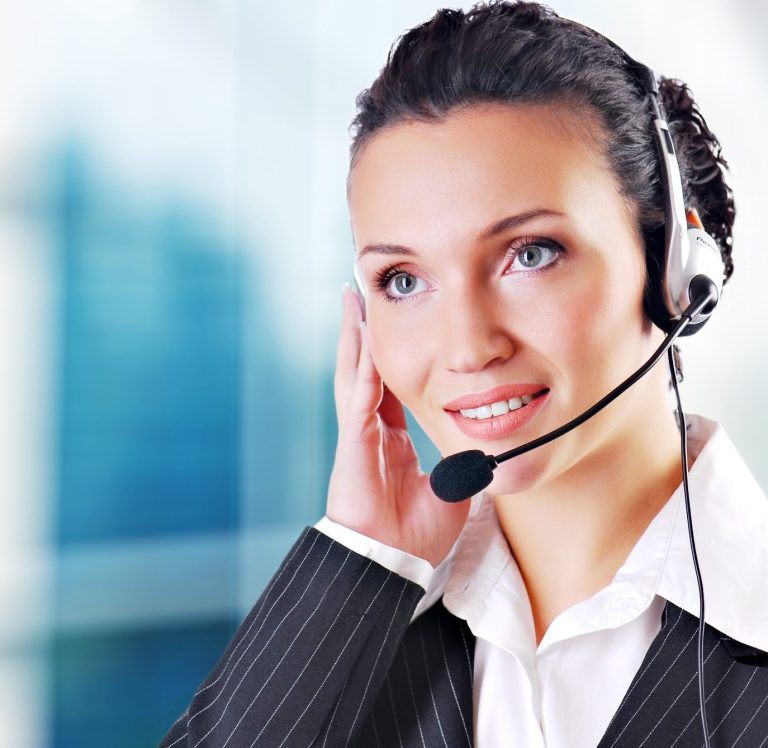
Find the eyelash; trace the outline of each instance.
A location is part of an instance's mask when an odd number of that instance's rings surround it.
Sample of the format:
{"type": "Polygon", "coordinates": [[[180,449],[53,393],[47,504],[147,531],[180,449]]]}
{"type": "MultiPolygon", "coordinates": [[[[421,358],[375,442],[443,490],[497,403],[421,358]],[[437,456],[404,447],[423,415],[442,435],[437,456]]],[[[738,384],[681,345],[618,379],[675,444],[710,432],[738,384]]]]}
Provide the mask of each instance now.
{"type": "MultiPolygon", "coordinates": [[[[514,240],[510,245],[506,254],[506,259],[512,262],[524,250],[531,246],[543,246],[555,253],[555,259],[540,269],[534,269],[523,271],[525,275],[538,275],[559,264],[560,257],[565,253],[565,249],[557,242],[543,237],[525,236],[514,240]]],[[[397,303],[408,301],[409,296],[393,296],[388,291],[389,285],[393,278],[400,274],[414,275],[400,265],[392,265],[378,270],[374,278],[374,287],[388,303],[397,303]]]]}

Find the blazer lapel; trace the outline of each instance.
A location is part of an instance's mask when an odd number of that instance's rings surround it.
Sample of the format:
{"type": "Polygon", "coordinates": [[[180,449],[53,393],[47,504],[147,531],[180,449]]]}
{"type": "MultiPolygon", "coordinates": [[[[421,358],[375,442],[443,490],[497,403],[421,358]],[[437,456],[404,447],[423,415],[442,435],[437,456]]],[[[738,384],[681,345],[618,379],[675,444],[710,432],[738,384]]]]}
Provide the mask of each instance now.
{"type": "MultiPolygon", "coordinates": [[[[700,714],[697,669],[698,619],[668,601],[663,613],[661,628],[597,748],[690,748],[700,748],[704,743],[700,714]]],[[[763,652],[743,645],[706,625],[704,640],[704,663],[705,703],[709,730],[713,746],[734,746],[747,748],[768,745],[768,660],[763,652]]]]}
{"type": "Polygon", "coordinates": [[[473,726],[472,679],[475,640],[466,623],[447,611],[440,600],[410,624],[379,695],[357,741],[358,746],[387,748],[400,746],[404,748],[463,748],[472,745],[473,726]]]}

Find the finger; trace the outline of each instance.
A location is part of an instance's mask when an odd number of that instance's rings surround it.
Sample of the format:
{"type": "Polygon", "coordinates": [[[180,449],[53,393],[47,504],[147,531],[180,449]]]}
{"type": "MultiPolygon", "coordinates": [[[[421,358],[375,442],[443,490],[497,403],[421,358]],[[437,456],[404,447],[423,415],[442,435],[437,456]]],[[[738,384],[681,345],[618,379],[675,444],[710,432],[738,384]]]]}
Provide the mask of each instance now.
{"type": "Polygon", "coordinates": [[[383,383],[370,354],[367,330],[364,322],[360,326],[360,356],[354,388],[349,404],[349,410],[346,416],[350,422],[354,422],[359,429],[368,426],[375,426],[377,420],[375,416],[383,397],[383,383]]]}
{"type": "Polygon", "coordinates": [[[334,377],[334,392],[337,410],[337,416],[341,422],[354,388],[360,356],[360,333],[359,328],[360,318],[359,305],[351,288],[345,286],[342,293],[342,315],[340,332],[336,352],[336,365],[334,377]]]}

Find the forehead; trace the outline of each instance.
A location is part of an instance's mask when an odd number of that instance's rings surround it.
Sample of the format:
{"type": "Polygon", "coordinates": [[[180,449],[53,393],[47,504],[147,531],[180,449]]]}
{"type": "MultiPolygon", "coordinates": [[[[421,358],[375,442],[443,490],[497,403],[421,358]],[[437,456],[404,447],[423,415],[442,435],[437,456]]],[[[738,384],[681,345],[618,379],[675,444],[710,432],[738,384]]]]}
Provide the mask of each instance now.
{"type": "Polygon", "coordinates": [[[399,237],[377,235],[381,232],[404,232],[413,242],[426,232],[459,230],[486,223],[491,218],[546,207],[569,213],[580,213],[608,200],[617,211],[625,208],[616,179],[608,166],[601,130],[596,115],[582,113],[567,105],[525,105],[513,106],[492,104],[473,107],[438,122],[403,122],[382,130],[364,145],[350,175],[348,196],[355,240],[396,241],[399,237]]]}

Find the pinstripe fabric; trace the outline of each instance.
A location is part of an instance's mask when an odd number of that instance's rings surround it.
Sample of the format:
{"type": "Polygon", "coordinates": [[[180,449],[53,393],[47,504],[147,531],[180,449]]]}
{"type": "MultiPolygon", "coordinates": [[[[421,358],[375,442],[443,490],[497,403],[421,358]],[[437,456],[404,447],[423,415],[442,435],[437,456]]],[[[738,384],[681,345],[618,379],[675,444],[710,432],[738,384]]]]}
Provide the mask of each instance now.
{"type": "Polygon", "coordinates": [[[357,745],[367,748],[397,746],[427,748],[460,748],[472,745],[472,684],[474,639],[465,621],[454,617],[439,601],[408,627],[386,679],[385,684],[371,711],[357,745]]]}
{"type": "Polygon", "coordinates": [[[339,544],[313,528],[307,527],[237,632],[219,662],[195,694],[191,704],[162,741],[161,748],[231,748],[342,745],[360,729],[379,691],[423,589],[339,544]]]}
{"type": "MultiPolygon", "coordinates": [[[[311,528],[307,527],[234,637],[216,667],[194,695],[191,705],[165,736],[160,748],[342,747],[373,748],[456,748],[473,745],[472,686],[474,639],[466,623],[446,610],[440,600],[412,622],[411,618],[424,590],[311,528]]],[[[667,602],[659,631],[598,748],[700,748],[703,744],[699,715],[696,673],[696,618],[667,602]]],[[[768,655],[734,641],[707,626],[705,643],[707,708],[713,748],[768,748],[768,655]]]]}
{"type": "MultiPolygon", "coordinates": [[[[700,717],[697,674],[697,641],[698,619],[668,602],[662,616],[662,626],[605,734],[597,748],[703,748],[704,742],[700,717]]],[[[768,745],[768,659],[764,652],[743,646],[706,625],[704,655],[705,702],[712,748],[755,748],[768,745]]]]}

